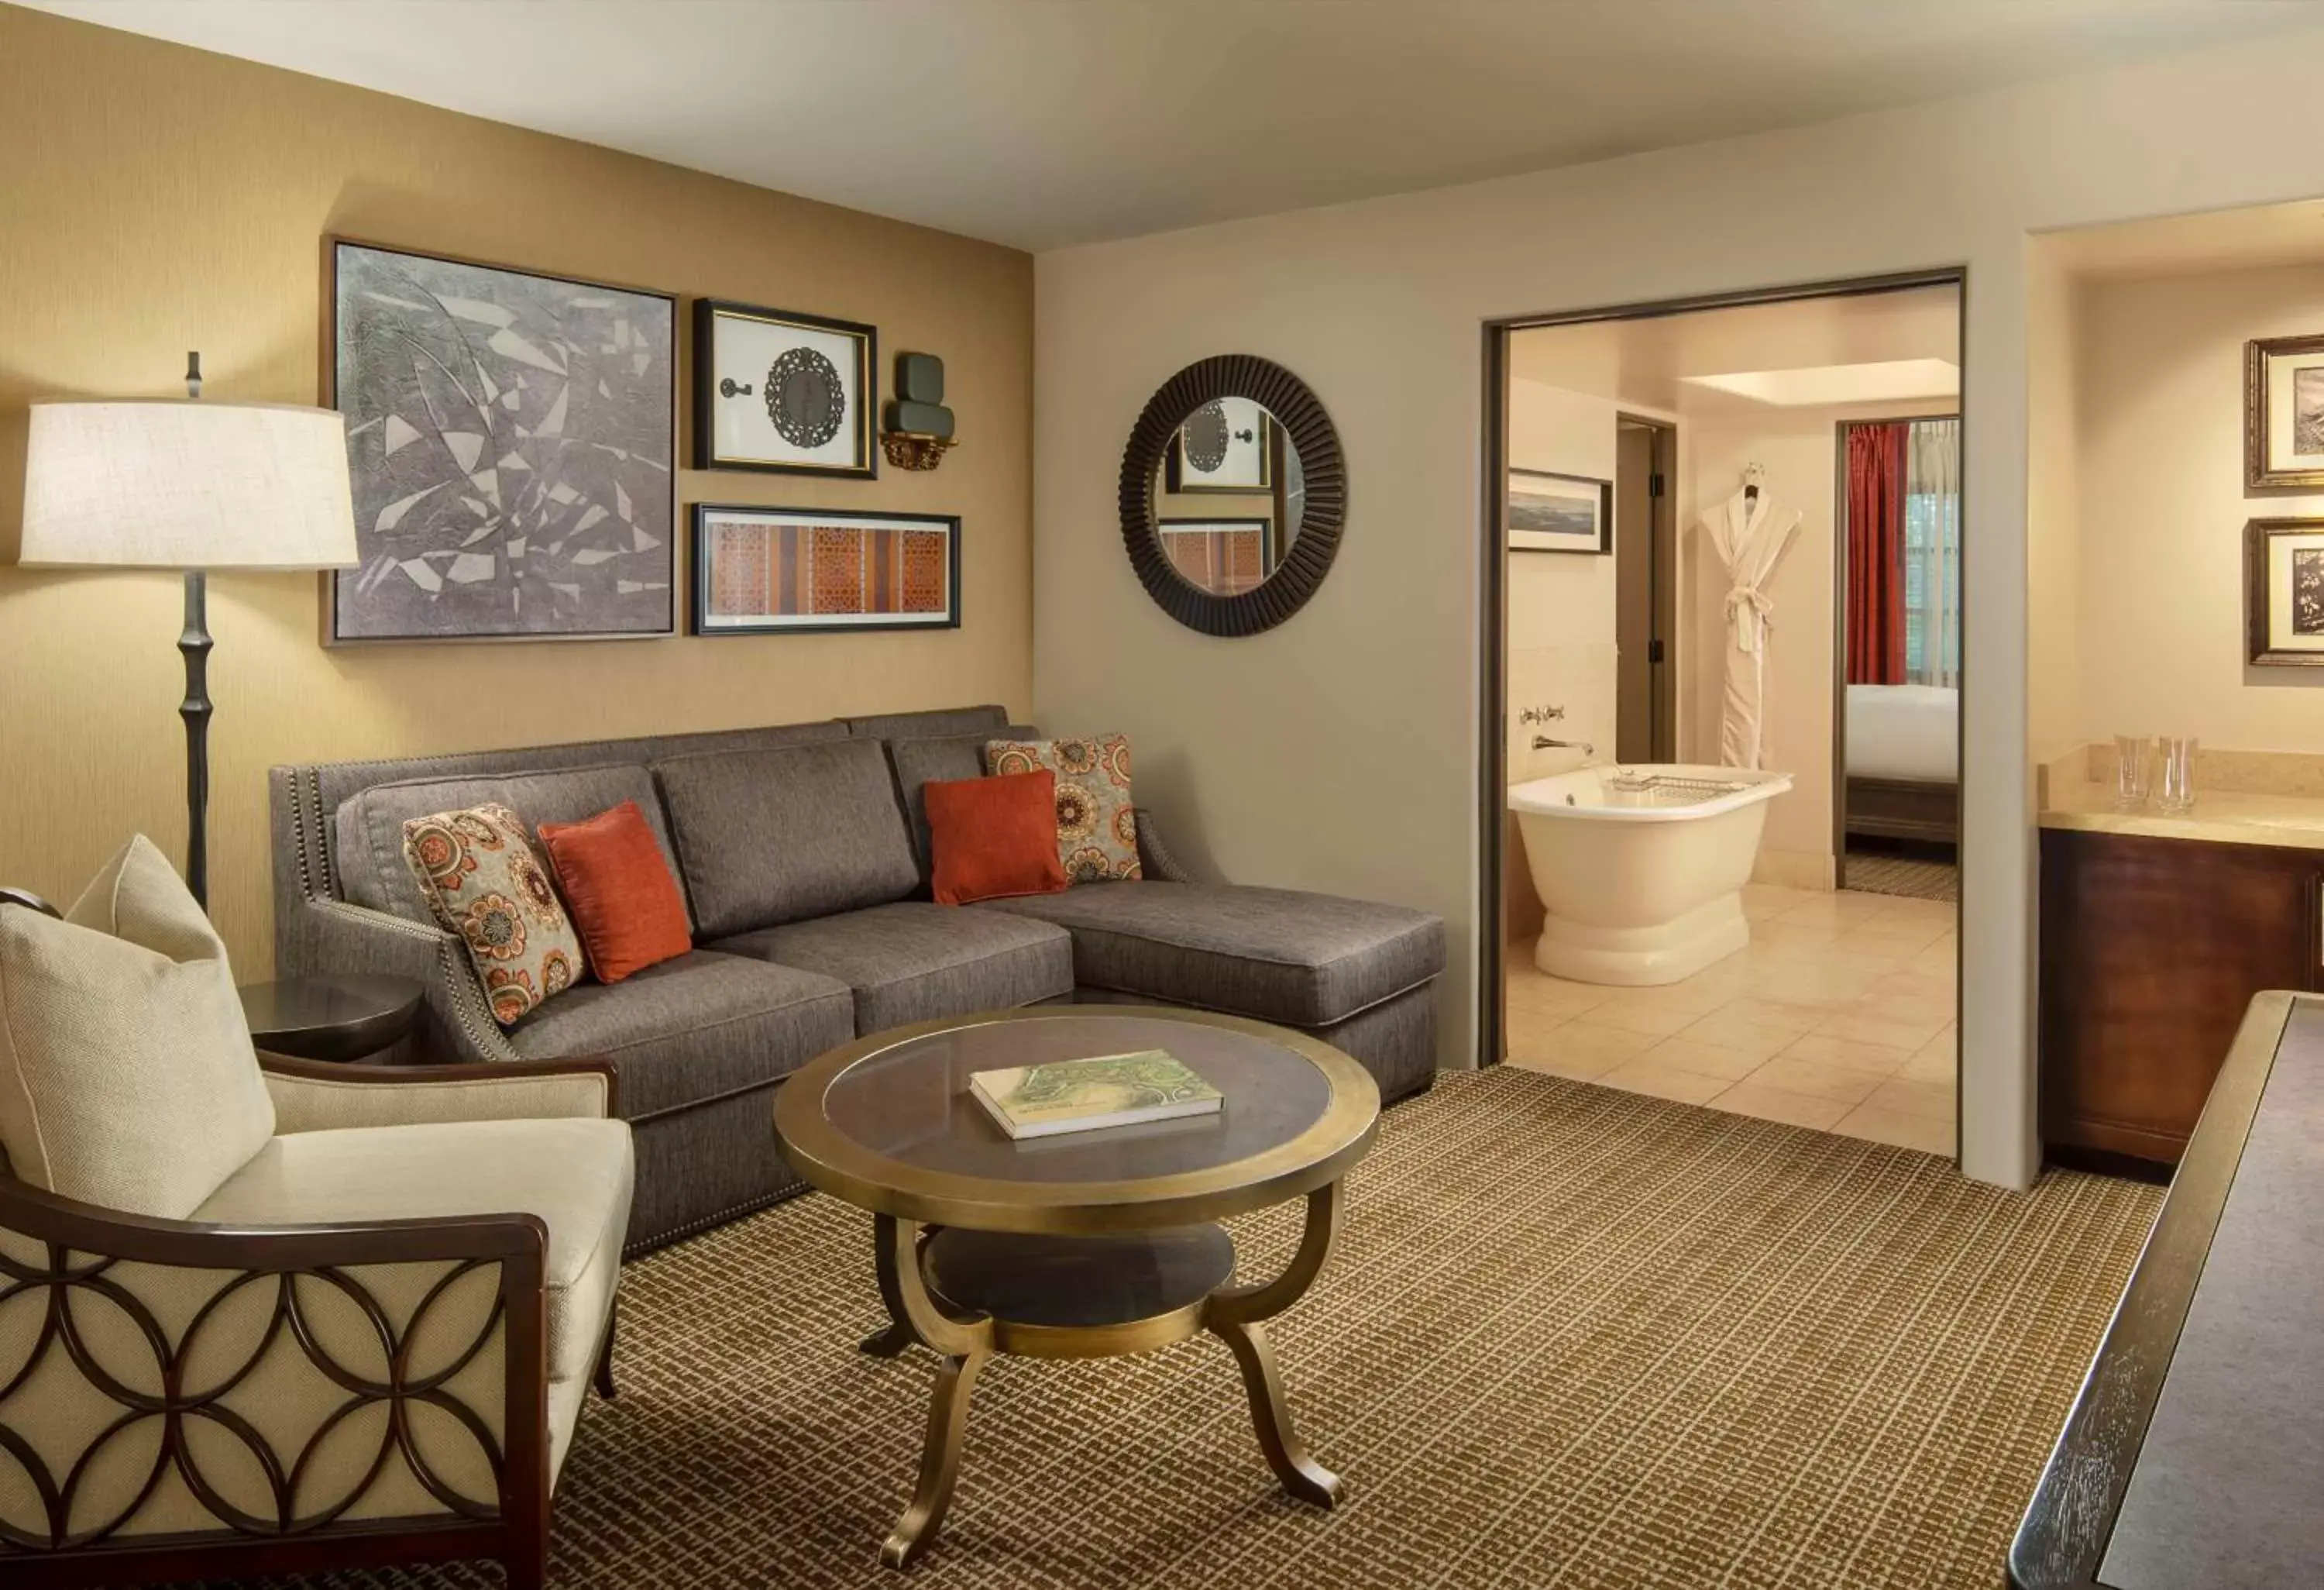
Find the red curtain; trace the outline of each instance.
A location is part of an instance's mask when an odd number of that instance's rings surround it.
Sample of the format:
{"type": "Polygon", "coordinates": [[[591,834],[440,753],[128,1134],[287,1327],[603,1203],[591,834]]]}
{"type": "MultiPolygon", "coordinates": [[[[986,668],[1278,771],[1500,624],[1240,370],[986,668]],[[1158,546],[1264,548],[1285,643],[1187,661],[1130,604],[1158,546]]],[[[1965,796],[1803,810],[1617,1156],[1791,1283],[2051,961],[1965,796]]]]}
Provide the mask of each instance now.
{"type": "Polygon", "coordinates": [[[1847,431],[1847,679],[1849,683],[1898,684],[1905,679],[1905,628],[1904,570],[1905,455],[1909,426],[1904,423],[1851,425],[1847,431]]]}

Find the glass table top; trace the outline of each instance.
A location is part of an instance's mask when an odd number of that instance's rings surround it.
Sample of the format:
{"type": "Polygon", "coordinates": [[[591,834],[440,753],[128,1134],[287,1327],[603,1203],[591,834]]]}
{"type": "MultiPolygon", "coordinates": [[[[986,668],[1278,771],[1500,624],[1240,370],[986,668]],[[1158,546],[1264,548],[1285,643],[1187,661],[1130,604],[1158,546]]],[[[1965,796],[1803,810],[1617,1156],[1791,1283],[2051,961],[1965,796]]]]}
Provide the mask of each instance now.
{"type": "Polygon", "coordinates": [[[1004,1019],[935,1032],[886,1046],[844,1067],[823,1091],[822,1111],[832,1128],[862,1151],[915,1170],[1016,1183],[1093,1183],[1177,1176],[1238,1164],[1288,1144],[1316,1125],[1333,1103],[1333,1080],[1313,1059],[1252,1032],[1166,1016],[1093,1013],[1004,1019]],[[967,1090],[975,1072],[1147,1049],[1164,1049],[1219,1089],[1224,1099],[1218,1114],[1019,1141],[1010,1139],[967,1090]]]}

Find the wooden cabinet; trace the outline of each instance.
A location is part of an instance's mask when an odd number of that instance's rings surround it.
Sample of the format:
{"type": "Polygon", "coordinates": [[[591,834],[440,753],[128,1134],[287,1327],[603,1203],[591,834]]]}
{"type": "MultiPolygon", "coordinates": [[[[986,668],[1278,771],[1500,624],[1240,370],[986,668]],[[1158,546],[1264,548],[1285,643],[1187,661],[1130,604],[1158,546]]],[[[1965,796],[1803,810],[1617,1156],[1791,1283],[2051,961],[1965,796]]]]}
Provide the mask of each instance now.
{"type": "Polygon", "coordinates": [[[2044,828],[2041,836],[2039,1030],[2041,1129],[2044,1145],[2176,1164],[2252,995],[2268,989],[2314,990],[2319,987],[2319,877],[2324,875],[2324,852],[2044,828]]]}

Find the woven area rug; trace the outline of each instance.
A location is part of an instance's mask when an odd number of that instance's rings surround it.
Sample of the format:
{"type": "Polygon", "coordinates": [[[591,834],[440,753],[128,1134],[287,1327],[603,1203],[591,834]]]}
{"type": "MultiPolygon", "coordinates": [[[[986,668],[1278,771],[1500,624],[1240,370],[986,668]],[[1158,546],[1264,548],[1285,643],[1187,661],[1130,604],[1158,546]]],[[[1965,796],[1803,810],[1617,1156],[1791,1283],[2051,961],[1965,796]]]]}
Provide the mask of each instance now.
{"type": "Polygon", "coordinates": [[[1850,852],[1844,857],[1844,888],[1849,891],[1956,902],[1959,899],[1959,869],[1957,864],[1910,856],[1850,852]]]}
{"type": "MultiPolygon", "coordinates": [[[[1348,1502],[1327,1515],[1284,1499],[1259,1458],[1228,1353],[1205,1338],[1140,1358],[1078,1364],[997,1359],[977,1388],[961,1485],[942,1539],[908,1576],[880,1568],[875,1554],[912,1484],[931,1370],[924,1353],[875,1362],[851,1346],[882,1320],[871,1274],[868,1216],[816,1195],[639,1262],[624,1280],[617,1401],[590,1403],[558,1495],[554,1585],[578,1588],[929,1586],[929,1590],[1319,1590],[1590,1586],[1957,1586],[1998,1584],[2006,1542],[2155,1210],[2156,1188],[2061,1173],[2020,1197],[1965,1181],[1936,1158],[1506,1068],[1446,1077],[1432,1094],[1387,1114],[1378,1151],[1356,1173],[1345,1239],[1314,1292],[1270,1328],[1309,1444],[1350,1485],[1348,1502]]],[[[497,1585],[490,1564],[305,1581],[411,1590],[497,1585]]],[[[1267,1271],[1295,1236],[1289,1210],[1244,1224],[1249,1269],[1267,1271]]]]}

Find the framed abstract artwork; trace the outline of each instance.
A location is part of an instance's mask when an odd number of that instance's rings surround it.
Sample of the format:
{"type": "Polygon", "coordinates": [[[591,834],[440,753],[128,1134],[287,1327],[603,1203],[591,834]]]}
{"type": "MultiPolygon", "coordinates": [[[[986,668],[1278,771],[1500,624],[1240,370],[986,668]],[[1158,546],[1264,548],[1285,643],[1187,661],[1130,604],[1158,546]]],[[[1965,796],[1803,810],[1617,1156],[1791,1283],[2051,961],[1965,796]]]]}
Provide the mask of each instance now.
{"type": "Polygon", "coordinates": [[[1265,516],[1214,519],[1163,519],[1155,525],[1165,555],[1175,572],[1204,591],[1221,597],[1240,595],[1263,584],[1276,564],[1274,521],[1265,516]]]}
{"type": "Polygon", "coordinates": [[[345,414],[359,562],[327,577],[326,643],[650,637],[675,633],[676,299],[667,294],[416,254],[335,237],[327,241],[324,403],[345,414]]]}
{"type": "Polygon", "coordinates": [[[2324,666],[2324,518],[2258,518],[2246,525],[2248,661],[2256,666],[2324,666]]]}
{"type": "Polygon", "coordinates": [[[703,299],[695,304],[695,467],[705,469],[734,468],[862,479],[876,478],[877,334],[873,326],[703,299]]]}
{"type": "Polygon", "coordinates": [[[1609,480],[1512,467],[1507,473],[1504,518],[1507,546],[1510,551],[1545,551],[1609,554],[1612,551],[1613,486],[1609,480]]]}
{"type": "Polygon", "coordinates": [[[705,636],[814,631],[952,628],[960,625],[960,519],[949,516],[696,504],[693,519],[693,633],[705,636]]]}
{"type": "Polygon", "coordinates": [[[1166,458],[1166,489],[1171,493],[1258,493],[1273,489],[1273,421],[1268,411],[1253,399],[1225,395],[1201,405],[1183,421],[1172,438],[1166,458]]]}
{"type": "Polygon", "coordinates": [[[2256,489],[2324,487],[2324,335],[2254,340],[2246,344],[2246,486],[2256,489]]]}

